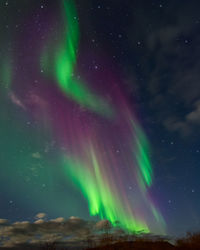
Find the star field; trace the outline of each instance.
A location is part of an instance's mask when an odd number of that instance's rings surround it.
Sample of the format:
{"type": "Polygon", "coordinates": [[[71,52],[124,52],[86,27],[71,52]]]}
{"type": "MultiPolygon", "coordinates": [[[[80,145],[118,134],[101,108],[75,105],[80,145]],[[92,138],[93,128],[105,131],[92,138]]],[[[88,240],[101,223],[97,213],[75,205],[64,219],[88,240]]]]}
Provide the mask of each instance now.
{"type": "Polygon", "coordinates": [[[45,212],[51,217],[65,217],[76,216],[88,219],[93,215],[115,220],[118,213],[125,226],[130,218],[137,222],[134,228],[141,228],[173,235],[183,234],[188,231],[198,231],[200,226],[200,189],[199,178],[200,146],[199,142],[200,106],[199,68],[200,42],[199,30],[200,26],[199,5],[197,1],[141,1],[74,0],[75,9],[61,5],[56,1],[24,1],[10,0],[0,2],[0,36],[1,40],[0,57],[0,139],[0,196],[1,200],[0,217],[13,221],[28,220],[39,212],[45,212]],[[140,146],[146,154],[150,166],[142,168],[140,146]],[[111,207],[115,204],[109,212],[101,207],[111,207]],[[146,143],[151,146],[146,151],[146,143]],[[89,185],[92,192],[87,191],[89,185]],[[96,185],[95,178],[99,180],[96,185]]]}

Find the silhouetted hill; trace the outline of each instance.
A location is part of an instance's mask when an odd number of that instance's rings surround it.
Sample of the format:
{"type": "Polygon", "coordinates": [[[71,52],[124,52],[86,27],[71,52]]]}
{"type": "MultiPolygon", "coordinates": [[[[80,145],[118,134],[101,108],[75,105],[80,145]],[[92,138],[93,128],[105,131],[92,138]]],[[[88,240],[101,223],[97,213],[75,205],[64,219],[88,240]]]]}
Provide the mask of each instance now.
{"type": "Polygon", "coordinates": [[[128,236],[123,238],[119,238],[118,240],[109,234],[102,235],[103,237],[99,239],[94,240],[90,239],[82,241],[82,240],[74,242],[67,243],[61,242],[48,243],[34,244],[30,244],[18,245],[14,247],[8,248],[10,247],[0,247],[0,250],[59,250],[104,250],[102,249],[109,250],[127,250],[131,249],[136,250],[188,250],[200,250],[200,233],[191,234],[193,233],[187,233],[186,237],[177,239],[174,245],[169,242],[165,239],[157,237],[145,238],[145,236],[140,237],[133,239],[128,238],[128,236]]]}
{"type": "Polygon", "coordinates": [[[104,250],[102,249],[113,250],[121,249],[125,250],[127,249],[140,250],[158,250],[156,249],[167,250],[176,249],[176,247],[167,242],[161,242],[137,241],[139,242],[135,241],[137,242],[121,242],[108,245],[91,248],[89,248],[87,249],[94,250],[104,250]]]}

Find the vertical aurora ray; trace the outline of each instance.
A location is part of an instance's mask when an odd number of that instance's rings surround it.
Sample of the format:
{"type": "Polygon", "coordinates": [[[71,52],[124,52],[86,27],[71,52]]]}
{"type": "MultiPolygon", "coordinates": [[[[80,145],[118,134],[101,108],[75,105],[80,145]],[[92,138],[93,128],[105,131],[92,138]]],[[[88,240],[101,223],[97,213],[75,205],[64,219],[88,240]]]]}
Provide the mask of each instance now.
{"type": "Polygon", "coordinates": [[[123,228],[133,232],[149,232],[149,228],[142,220],[142,218],[138,218],[134,217],[134,215],[130,213],[128,204],[125,206],[121,203],[119,198],[113,187],[109,184],[111,184],[105,175],[104,176],[94,151],[92,147],[88,152],[90,152],[88,156],[87,162],[87,166],[90,165],[89,169],[80,161],[75,158],[66,157],[64,160],[64,164],[66,172],[79,187],[82,191],[86,199],[88,199],[90,214],[93,215],[99,215],[101,219],[108,219],[114,227],[117,223],[118,220],[120,223],[123,228]]]}
{"type": "Polygon", "coordinates": [[[140,183],[142,188],[146,189],[146,187],[150,187],[152,183],[152,179],[153,173],[151,164],[149,156],[150,154],[150,147],[147,139],[142,129],[136,121],[132,120],[131,122],[133,126],[135,136],[134,140],[136,145],[134,151],[136,151],[135,156],[136,156],[137,164],[139,168],[138,177],[139,180],[140,178],[140,183]]]}
{"type": "Polygon", "coordinates": [[[162,216],[151,200],[148,196],[148,189],[153,183],[153,171],[150,159],[150,146],[147,138],[144,132],[137,122],[132,120],[131,122],[135,131],[135,136],[134,140],[136,145],[135,146],[135,157],[137,161],[137,167],[138,165],[137,172],[137,179],[139,183],[139,185],[142,191],[143,195],[144,198],[149,205],[152,213],[157,222],[161,223],[164,227],[165,223],[164,220],[162,216]]]}

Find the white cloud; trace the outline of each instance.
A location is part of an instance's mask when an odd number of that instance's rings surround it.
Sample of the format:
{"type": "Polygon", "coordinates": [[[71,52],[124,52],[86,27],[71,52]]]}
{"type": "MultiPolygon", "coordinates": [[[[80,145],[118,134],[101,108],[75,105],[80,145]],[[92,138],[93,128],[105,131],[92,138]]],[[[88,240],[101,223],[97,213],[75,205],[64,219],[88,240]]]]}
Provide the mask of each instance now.
{"type": "Polygon", "coordinates": [[[41,159],[42,157],[40,153],[38,152],[34,152],[36,153],[32,153],[32,157],[36,159],[41,159]]]}
{"type": "Polygon", "coordinates": [[[12,103],[19,107],[20,107],[25,110],[26,110],[26,108],[22,101],[14,94],[16,93],[10,92],[9,94],[10,100],[11,98],[12,103]]]}
{"type": "Polygon", "coordinates": [[[37,214],[36,214],[35,218],[42,219],[46,217],[47,216],[46,213],[39,213],[37,214]]]}

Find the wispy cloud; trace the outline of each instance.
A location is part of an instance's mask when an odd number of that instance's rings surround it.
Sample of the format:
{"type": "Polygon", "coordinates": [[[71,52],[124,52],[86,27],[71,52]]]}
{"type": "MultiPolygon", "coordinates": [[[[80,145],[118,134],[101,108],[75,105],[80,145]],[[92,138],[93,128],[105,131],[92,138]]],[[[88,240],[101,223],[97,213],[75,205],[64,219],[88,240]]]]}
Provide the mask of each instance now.
{"type": "Polygon", "coordinates": [[[73,216],[68,219],[61,217],[55,219],[47,220],[47,215],[44,213],[39,213],[35,216],[36,220],[33,222],[25,221],[10,223],[5,219],[0,219],[0,237],[1,241],[0,246],[7,247],[12,247],[16,246],[29,244],[30,245],[37,244],[39,245],[48,242],[57,242],[60,244],[67,244],[69,245],[73,243],[79,244],[79,242],[86,241],[88,236],[98,237],[98,232],[105,229],[108,225],[111,227],[110,223],[108,221],[104,220],[98,222],[92,221],[87,221],[73,216]],[[97,235],[94,234],[97,233],[97,235]]]}
{"type": "Polygon", "coordinates": [[[10,99],[12,102],[12,103],[21,108],[25,110],[26,110],[26,107],[22,101],[18,98],[14,92],[10,92],[9,95],[10,99]]]}
{"type": "Polygon", "coordinates": [[[182,136],[186,136],[194,132],[199,124],[199,109],[196,104],[200,98],[200,63],[199,59],[200,55],[200,35],[198,31],[199,27],[199,17],[194,4],[182,3],[181,6],[173,2],[168,3],[162,8],[155,4],[155,15],[148,11],[148,5],[153,4],[142,1],[137,5],[137,12],[133,17],[133,24],[128,31],[129,33],[137,30],[133,37],[129,39],[133,53],[137,53],[138,65],[138,69],[144,80],[142,82],[138,77],[139,94],[149,93],[145,101],[147,106],[152,110],[151,114],[155,115],[155,119],[161,123],[164,127],[170,131],[178,131],[182,136]]]}
{"type": "Polygon", "coordinates": [[[183,136],[191,135],[198,127],[200,123],[200,101],[198,101],[194,103],[193,108],[190,112],[185,115],[182,119],[178,117],[171,117],[165,120],[164,123],[165,126],[168,130],[173,131],[177,131],[183,136]]]}

